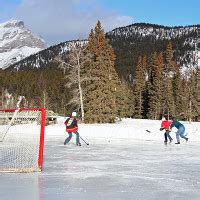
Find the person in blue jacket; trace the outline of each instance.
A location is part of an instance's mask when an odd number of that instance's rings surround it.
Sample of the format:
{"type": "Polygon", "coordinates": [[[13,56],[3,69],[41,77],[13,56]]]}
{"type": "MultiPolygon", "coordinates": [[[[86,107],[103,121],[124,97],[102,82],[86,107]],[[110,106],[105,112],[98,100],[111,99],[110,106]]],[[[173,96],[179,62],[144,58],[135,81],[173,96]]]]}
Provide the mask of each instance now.
{"type": "Polygon", "coordinates": [[[187,143],[188,139],[188,138],[184,136],[185,130],[185,128],[183,124],[178,121],[177,120],[174,116],[172,119],[172,123],[170,127],[171,130],[174,126],[175,127],[179,130],[176,132],[176,135],[177,143],[174,144],[180,144],[180,140],[179,136],[184,139],[185,139],[187,143]]]}

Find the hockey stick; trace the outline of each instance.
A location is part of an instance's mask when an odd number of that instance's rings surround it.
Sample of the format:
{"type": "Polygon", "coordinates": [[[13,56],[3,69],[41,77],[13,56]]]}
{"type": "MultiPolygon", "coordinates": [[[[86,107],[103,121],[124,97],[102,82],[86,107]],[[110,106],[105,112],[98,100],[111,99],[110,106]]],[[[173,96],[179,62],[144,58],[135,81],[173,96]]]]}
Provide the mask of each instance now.
{"type": "Polygon", "coordinates": [[[87,143],[79,134],[79,138],[80,137],[82,141],[84,141],[85,144],[89,145],[89,143],[87,143]]]}
{"type": "Polygon", "coordinates": [[[0,142],[2,142],[4,139],[7,133],[12,125],[13,122],[19,110],[19,107],[16,111],[15,109],[14,115],[13,115],[11,120],[7,127],[6,128],[3,132],[3,136],[0,138],[0,142]]]}
{"type": "Polygon", "coordinates": [[[0,141],[1,143],[4,139],[9,130],[13,123],[19,110],[20,110],[20,105],[21,101],[25,98],[24,96],[20,96],[18,101],[17,104],[17,109],[15,111],[13,116],[12,117],[11,121],[10,122],[4,131],[1,138],[0,137],[0,141]]]}
{"type": "Polygon", "coordinates": [[[146,131],[146,132],[151,133],[151,131],[147,130],[146,131]]]}

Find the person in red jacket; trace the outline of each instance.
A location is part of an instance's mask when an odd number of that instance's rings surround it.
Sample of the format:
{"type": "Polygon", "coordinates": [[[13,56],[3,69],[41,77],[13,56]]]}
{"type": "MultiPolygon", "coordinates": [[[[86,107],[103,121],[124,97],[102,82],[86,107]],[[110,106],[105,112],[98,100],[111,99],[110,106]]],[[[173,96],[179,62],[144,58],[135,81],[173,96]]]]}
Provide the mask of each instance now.
{"type": "Polygon", "coordinates": [[[170,135],[170,127],[172,123],[172,121],[165,120],[167,119],[164,117],[162,119],[160,130],[161,131],[165,129],[164,138],[165,138],[164,143],[167,143],[169,138],[170,143],[171,143],[173,139],[172,138],[170,135]]]}
{"type": "Polygon", "coordinates": [[[70,141],[72,137],[72,133],[75,133],[76,135],[76,144],[77,146],[81,146],[81,144],[79,140],[78,125],[76,117],[76,114],[77,116],[76,112],[72,112],[71,117],[66,120],[64,124],[66,125],[66,132],[68,132],[68,136],[69,135],[64,142],[64,146],[65,145],[70,141]]]}

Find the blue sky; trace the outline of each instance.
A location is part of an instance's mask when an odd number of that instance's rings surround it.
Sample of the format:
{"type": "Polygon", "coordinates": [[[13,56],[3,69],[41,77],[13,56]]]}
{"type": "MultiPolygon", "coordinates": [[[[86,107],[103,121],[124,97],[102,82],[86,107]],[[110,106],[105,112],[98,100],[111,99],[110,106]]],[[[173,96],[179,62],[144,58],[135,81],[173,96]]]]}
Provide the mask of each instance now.
{"type": "Polygon", "coordinates": [[[91,28],[95,26],[97,19],[101,21],[105,31],[108,31],[118,27],[129,25],[133,23],[143,22],[171,26],[189,25],[200,24],[200,12],[198,11],[200,8],[200,0],[124,0],[0,0],[0,23],[8,20],[12,18],[22,20],[25,22],[25,26],[27,27],[36,34],[44,38],[49,45],[54,44],[68,40],[77,39],[83,39],[87,37],[91,28]]]}
{"type": "Polygon", "coordinates": [[[140,22],[153,23],[157,24],[170,26],[189,25],[200,24],[200,0],[126,0],[122,1],[118,0],[103,0],[104,4],[106,8],[111,10],[114,9],[118,11],[121,15],[125,15],[132,16],[135,22],[140,22]]]}

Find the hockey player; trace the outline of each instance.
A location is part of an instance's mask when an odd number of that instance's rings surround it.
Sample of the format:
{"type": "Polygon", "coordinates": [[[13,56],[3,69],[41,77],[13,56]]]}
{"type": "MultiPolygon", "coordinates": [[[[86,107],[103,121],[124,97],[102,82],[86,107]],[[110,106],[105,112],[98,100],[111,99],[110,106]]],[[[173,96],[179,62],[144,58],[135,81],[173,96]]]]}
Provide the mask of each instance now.
{"type": "Polygon", "coordinates": [[[182,124],[178,121],[177,120],[174,116],[172,119],[172,123],[170,127],[171,130],[174,126],[175,127],[179,130],[176,132],[176,135],[177,143],[174,144],[180,144],[180,140],[179,135],[182,139],[183,137],[186,141],[187,143],[188,139],[188,138],[184,136],[185,130],[185,128],[183,124],[182,124]]]}
{"type": "Polygon", "coordinates": [[[160,130],[161,131],[165,129],[164,138],[165,138],[164,143],[167,144],[169,138],[170,143],[171,143],[173,139],[172,138],[170,135],[170,126],[172,122],[172,121],[165,120],[167,119],[164,117],[162,119],[160,130]]]}
{"type": "Polygon", "coordinates": [[[76,112],[72,112],[71,117],[66,120],[65,122],[66,128],[66,132],[68,132],[68,136],[69,134],[68,139],[67,137],[64,143],[65,146],[69,141],[70,141],[72,137],[72,133],[75,133],[76,135],[76,144],[77,146],[81,146],[81,144],[79,140],[78,125],[77,120],[76,118],[77,114],[76,112]]]}

